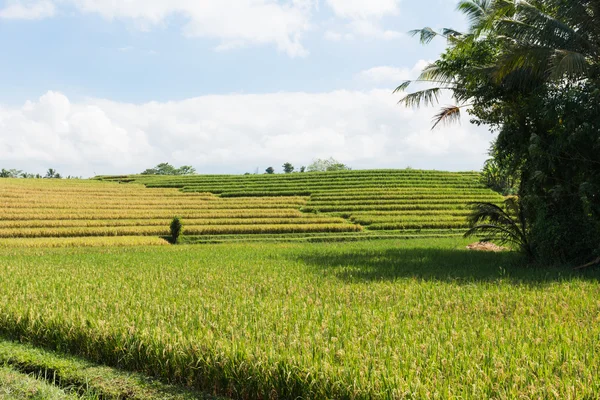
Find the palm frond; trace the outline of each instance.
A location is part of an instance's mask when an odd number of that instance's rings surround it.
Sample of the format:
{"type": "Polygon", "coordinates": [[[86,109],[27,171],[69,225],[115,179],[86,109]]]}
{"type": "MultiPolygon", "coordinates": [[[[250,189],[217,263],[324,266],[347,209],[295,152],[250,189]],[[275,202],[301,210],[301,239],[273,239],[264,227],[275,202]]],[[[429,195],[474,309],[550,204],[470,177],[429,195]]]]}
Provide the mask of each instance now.
{"type": "Polygon", "coordinates": [[[457,5],[457,10],[465,14],[471,26],[471,30],[480,24],[486,15],[489,8],[491,4],[491,0],[463,0],[457,5]]]}
{"type": "Polygon", "coordinates": [[[454,37],[455,38],[463,37],[464,35],[463,33],[450,28],[446,28],[442,29],[442,35],[448,38],[454,37]]]}
{"type": "Polygon", "coordinates": [[[425,28],[409,31],[409,35],[413,36],[419,36],[419,41],[420,39],[421,44],[428,44],[434,39],[439,36],[446,37],[442,34],[437,32],[431,28],[429,27],[425,27],[425,28]]]}
{"type": "Polygon", "coordinates": [[[465,233],[464,237],[468,237],[485,235],[487,240],[496,241],[502,244],[510,243],[519,247],[531,257],[532,253],[528,240],[527,233],[527,227],[522,207],[517,197],[510,197],[504,201],[504,208],[492,203],[477,202],[469,203],[472,211],[468,218],[470,229],[465,233]]]}
{"type": "Polygon", "coordinates": [[[455,76],[435,63],[431,63],[424,68],[419,76],[416,80],[423,81],[435,82],[443,84],[450,84],[455,80],[455,76]]]}
{"type": "Polygon", "coordinates": [[[566,76],[570,78],[575,78],[584,75],[588,68],[588,61],[583,54],[566,50],[556,49],[551,60],[550,75],[551,79],[561,79],[566,76]]]}
{"type": "Polygon", "coordinates": [[[426,89],[409,94],[399,101],[400,104],[403,104],[408,107],[417,107],[434,105],[439,103],[439,97],[443,89],[438,87],[439,88],[434,88],[426,89]]]}
{"type": "Polygon", "coordinates": [[[537,47],[525,45],[519,45],[508,51],[498,60],[498,64],[494,73],[497,82],[501,81],[510,74],[520,69],[525,69],[530,71],[534,75],[542,76],[548,73],[547,66],[551,57],[554,54],[552,49],[544,47],[537,47]]]}
{"type": "Polygon", "coordinates": [[[434,116],[432,120],[433,124],[432,130],[436,128],[439,124],[449,124],[459,122],[461,117],[461,107],[457,106],[448,106],[442,108],[440,112],[434,116]]]}
{"type": "Polygon", "coordinates": [[[403,92],[414,82],[410,80],[407,80],[398,86],[393,92],[393,94],[395,94],[399,92],[403,92]]]}

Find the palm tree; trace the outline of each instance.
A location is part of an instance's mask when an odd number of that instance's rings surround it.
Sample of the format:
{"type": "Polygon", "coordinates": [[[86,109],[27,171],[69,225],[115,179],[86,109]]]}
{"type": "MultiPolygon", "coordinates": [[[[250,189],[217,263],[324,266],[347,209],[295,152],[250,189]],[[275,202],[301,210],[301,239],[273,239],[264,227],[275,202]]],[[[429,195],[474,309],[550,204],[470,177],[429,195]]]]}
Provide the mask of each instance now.
{"type": "Polygon", "coordinates": [[[475,202],[470,204],[472,211],[468,218],[470,229],[465,233],[464,237],[468,237],[485,235],[483,241],[493,241],[501,244],[505,244],[509,243],[517,247],[530,258],[533,258],[533,252],[528,239],[528,226],[519,200],[515,197],[510,197],[504,201],[504,208],[492,203],[475,202]]]}
{"type": "Polygon", "coordinates": [[[496,21],[493,26],[507,44],[507,50],[500,60],[497,70],[499,79],[516,70],[527,69],[548,81],[576,80],[588,78],[598,74],[597,68],[600,61],[600,0],[568,0],[520,1],[496,0],[496,21]]]}
{"type": "Polygon", "coordinates": [[[55,169],[51,168],[49,168],[46,173],[45,178],[49,178],[50,179],[54,178],[57,173],[55,169]]]}
{"type": "MultiPolygon", "coordinates": [[[[493,38],[501,52],[491,65],[474,65],[482,77],[486,74],[494,81],[516,87],[528,85],[533,81],[561,83],[567,80],[574,81],[600,77],[600,0],[535,0],[530,2],[521,0],[462,0],[457,8],[466,15],[470,23],[468,33],[461,33],[448,28],[438,32],[428,27],[410,32],[414,36],[419,36],[421,43],[426,44],[438,37],[446,39],[450,45],[456,48],[472,46],[493,38]]],[[[444,107],[433,119],[433,129],[441,123],[457,122],[460,118],[462,109],[471,105],[469,96],[462,82],[444,60],[440,59],[426,67],[416,80],[405,81],[395,89],[394,93],[403,92],[416,84],[428,84],[427,88],[408,94],[400,100],[401,104],[411,107],[438,105],[442,92],[449,91],[456,104],[444,107]]]]}

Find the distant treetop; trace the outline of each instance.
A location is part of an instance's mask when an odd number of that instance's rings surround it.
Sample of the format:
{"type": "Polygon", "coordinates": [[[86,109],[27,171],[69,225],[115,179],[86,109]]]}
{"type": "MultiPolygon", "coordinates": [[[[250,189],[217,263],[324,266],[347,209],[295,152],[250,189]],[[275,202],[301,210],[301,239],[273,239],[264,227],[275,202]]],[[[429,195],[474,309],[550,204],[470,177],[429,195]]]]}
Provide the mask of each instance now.
{"type": "Polygon", "coordinates": [[[156,167],[148,169],[141,173],[143,175],[192,175],[196,173],[196,171],[193,167],[189,166],[183,166],[179,168],[176,168],[168,163],[159,163],[156,167]]]}
{"type": "Polygon", "coordinates": [[[305,169],[309,172],[315,172],[336,171],[351,170],[350,167],[338,161],[333,158],[327,159],[316,159],[305,169]]]}

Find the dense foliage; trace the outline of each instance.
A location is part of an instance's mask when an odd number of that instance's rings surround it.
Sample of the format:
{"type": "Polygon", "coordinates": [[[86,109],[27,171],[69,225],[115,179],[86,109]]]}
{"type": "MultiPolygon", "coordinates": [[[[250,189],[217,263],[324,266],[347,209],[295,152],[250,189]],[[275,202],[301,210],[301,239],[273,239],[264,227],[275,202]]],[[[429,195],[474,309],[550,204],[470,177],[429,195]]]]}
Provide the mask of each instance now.
{"type": "Polygon", "coordinates": [[[288,174],[294,172],[295,168],[291,163],[287,162],[282,165],[282,166],[284,173],[288,174]]]}
{"type": "Polygon", "coordinates": [[[168,163],[159,163],[156,167],[148,169],[141,173],[143,175],[192,175],[196,173],[196,171],[193,167],[189,166],[184,166],[177,168],[168,163]]]}
{"type": "Polygon", "coordinates": [[[181,235],[182,235],[183,231],[183,225],[180,218],[178,217],[174,217],[170,224],[170,230],[171,242],[174,244],[178,243],[181,235]]]}
{"type": "MultiPolygon", "coordinates": [[[[436,116],[436,125],[457,119],[465,107],[473,117],[472,122],[489,126],[497,135],[491,153],[499,170],[493,185],[505,186],[503,179],[512,177],[519,185],[518,192],[525,217],[528,221],[527,235],[533,251],[540,261],[586,262],[600,253],[600,7],[598,0],[537,0],[529,2],[502,0],[471,0],[462,2],[459,7],[469,18],[472,26],[466,34],[447,29],[439,33],[427,28],[415,32],[425,44],[437,36],[444,36],[448,41],[447,49],[440,59],[426,68],[417,82],[427,82],[435,85],[407,95],[403,102],[409,106],[435,104],[444,90],[449,90],[456,102],[456,106],[446,107],[436,116]]],[[[404,90],[415,82],[405,82],[396,90],[404,90]]]]}
{"type": "Polygon", "coordinates": [[[338,161],[331,157],[332,158],[326,159],[316,159],[305,169],[309,172],[323,172],[327,171],[331,172],[334,171],[338,171],[351,170],[351,168],[344,164],[338,161]]]}

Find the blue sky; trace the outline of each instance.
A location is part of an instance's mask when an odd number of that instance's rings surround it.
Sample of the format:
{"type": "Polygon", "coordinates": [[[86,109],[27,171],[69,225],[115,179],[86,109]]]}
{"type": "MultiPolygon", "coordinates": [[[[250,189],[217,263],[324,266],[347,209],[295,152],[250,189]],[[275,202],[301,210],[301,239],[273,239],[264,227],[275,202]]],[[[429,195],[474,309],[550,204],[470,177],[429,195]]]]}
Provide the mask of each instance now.
{"type": "Polygon", "coordinates": [[[466,118],[460,126],[429,132],[430,119],[435,110],[405,110],[395,104],[399,98],[390,93],[398,83],[413,76],[445,48],[442,40],[425,47],[407,35],[408,30],[425,26],[464,28],[464,21],[453,0],[428,0],[419,2],[404,0],[120,0],[0,0],[0,48],[3,60],[0,66],[0,158],[5,166],[38,172],[54,166],[65,174],[124,173],[137,172],[162,161],[193,165],[201,172],[241,173],[280,165],[287,160],[299,165],[310,163],[313,158],[334,156],[356,168],[411,167],[454,170],[479,169],[492,137],[486,130],[471,127],[466,118]]]}

